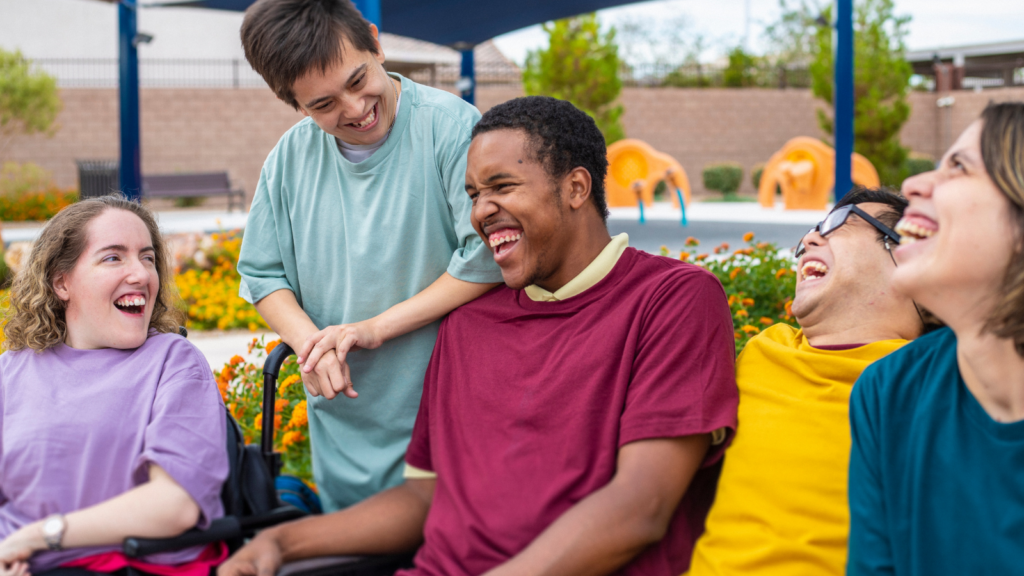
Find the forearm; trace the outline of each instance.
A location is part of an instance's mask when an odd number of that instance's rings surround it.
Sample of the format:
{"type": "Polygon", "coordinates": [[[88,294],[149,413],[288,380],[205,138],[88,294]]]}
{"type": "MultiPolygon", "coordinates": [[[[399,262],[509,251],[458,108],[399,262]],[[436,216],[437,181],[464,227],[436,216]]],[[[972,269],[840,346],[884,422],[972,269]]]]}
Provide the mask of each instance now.
{"type": "Polygon", "coordinates": [[[329,555],[350,555],[398,553],[413,550],[423,542],[423,529],[433,492],[433,480],[410,480],[399,486],[385,491],[349,508],[327,515],[309,517],[264,531],[258,538],[272,538],[279,548],[283,562],[287,562],[306,558],[329,555]]]}
{"type": "Polygon", "coordinates": [[[61,545],[66,548],[106,545],[119,545],[126,537],[165,538],[176,536],[195,526],[199,518],[199,507],[185,490],[176,484],[161,482],[149,482],[102,503],[66,515],[67,526],[61,545]]]}
{"type": "Polygon", "coordinates": [[[457,279],[446,272],[423,291],[407,300],[395,305],[373,319],[378,327],[378,332],[384,341],[409,333],[441,318],[460,306],[474,300],[499,284],[484,284],[469,282],[457,279]]]}
{"type": "Polygon", "coordinates": [[[308,336],[315,333],[318,329],[298,303],[293,292],[289,290],[278,290],[265,297],[255,304],[257,311],[267,323],[270,328],[280,336],[283,341],[295,350],[299,350],[308,336]]]}

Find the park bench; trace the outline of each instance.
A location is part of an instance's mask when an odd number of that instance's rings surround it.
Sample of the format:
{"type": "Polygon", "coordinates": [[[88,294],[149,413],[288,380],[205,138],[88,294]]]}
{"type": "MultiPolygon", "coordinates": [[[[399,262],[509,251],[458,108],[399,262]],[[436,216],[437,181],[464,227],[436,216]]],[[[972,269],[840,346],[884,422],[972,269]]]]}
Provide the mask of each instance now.
{"type": "Polygon", "coordinates": [[[156,175],[143,176],[142,187],[142,198],[156,198],[160,197],[169,198],[221,196],[228,196],[228,212],[234,207],[234,201],[237,196],[240,209],[244,210],[245,204],[245,192],[240,189],[233,189],[227,172],[214,172],[210,173],[195,173],[156,175]]]}

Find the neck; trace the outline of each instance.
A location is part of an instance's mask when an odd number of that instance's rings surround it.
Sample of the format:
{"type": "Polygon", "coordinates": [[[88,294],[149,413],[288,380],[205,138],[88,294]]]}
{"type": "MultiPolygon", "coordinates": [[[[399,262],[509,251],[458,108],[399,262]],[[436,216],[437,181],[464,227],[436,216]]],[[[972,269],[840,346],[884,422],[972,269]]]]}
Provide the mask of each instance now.
{"type": "Polygon", "coordinates": [[[1012,339],[1002,338],[983,330],[983,320],[968,324],[950,324],[957,338],[957,360],[959,369],[966,386],[989,415],[998,422],[1015,422],[1024,420],[1024,358],[1017,354],[1012,339]]]}
{"type": "Polygon", "coordinates": [[[543,280],[536,282],[538,286],[550,292],[554,292],[561,288],[582,272],[586,267],[592,263],[606,246],[610,243],[611,239],[606,226],[602,219],[595,214],[595,217],[584,217],[580,227],[569,232],[570,244],[562,261],[556,272],[543,280]]]}
{"type": "Polygon", "coordinates": [[[801,327],[810,344],[814,347],[859,344],[865,344],[885,340],[911,340],[919,334],[919,322],[916,317],[910,322],[892,322],[893,315],[884,320],[860,318],[856,320],[833,318],[818,322],[811,318],[798,318],[801,327]]]}

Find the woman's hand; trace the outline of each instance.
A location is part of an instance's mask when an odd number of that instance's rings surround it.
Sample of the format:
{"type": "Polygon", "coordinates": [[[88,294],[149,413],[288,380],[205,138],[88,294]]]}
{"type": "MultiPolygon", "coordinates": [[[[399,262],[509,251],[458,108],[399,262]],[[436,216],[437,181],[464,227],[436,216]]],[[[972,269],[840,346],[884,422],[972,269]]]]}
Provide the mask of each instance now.
{"type": "MultiPolygon", "coordinates": [[[[10,576],[18,574],[17,569],[17,564],[23,564],[34,552],[47,549],[48,547],[43,537],[42,528],[42,522],[36,522],[25,526],[11,534],[0,543],[0,576],[10,576]]],[[[27,571],[27,564],[25,570],[27,571]]]]}
{"type": "Polygon", "coordinates": [[[22,561],[18,561],[11,564],[0,563],[0,576],[30,576],[27,562],[22,561]]]}
{"type": "Polygon", "coordinates": [[[349,366],[345,359],[349,351],[363,349],[377,349],[386,340],[375,318],[356,323],[330,326],[311,335],[297,352],[299,363],[303,365],[301,372],[308,391],[314,396],[322,395],[331,400],[339,394],[352,398],[358,397],[358,393],[354,390],[349,366]]]}

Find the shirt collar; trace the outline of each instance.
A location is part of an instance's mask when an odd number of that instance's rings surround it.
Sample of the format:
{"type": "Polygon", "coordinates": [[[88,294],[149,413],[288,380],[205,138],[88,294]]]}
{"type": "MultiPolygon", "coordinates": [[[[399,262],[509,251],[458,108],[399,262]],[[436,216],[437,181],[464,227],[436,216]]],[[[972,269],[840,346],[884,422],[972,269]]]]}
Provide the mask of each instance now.
{"type": "Polygon", "coordinates": [[[574,278],[562,287],[552,293],[536,285],[530,285],[525,288],[526,295],[533,301],[548,302],[562,301],[580,294],[595,285],[610,273],[628,246],[628,234],[622,233],[612,238],[610,242],[588,266],[574,278]]]}

